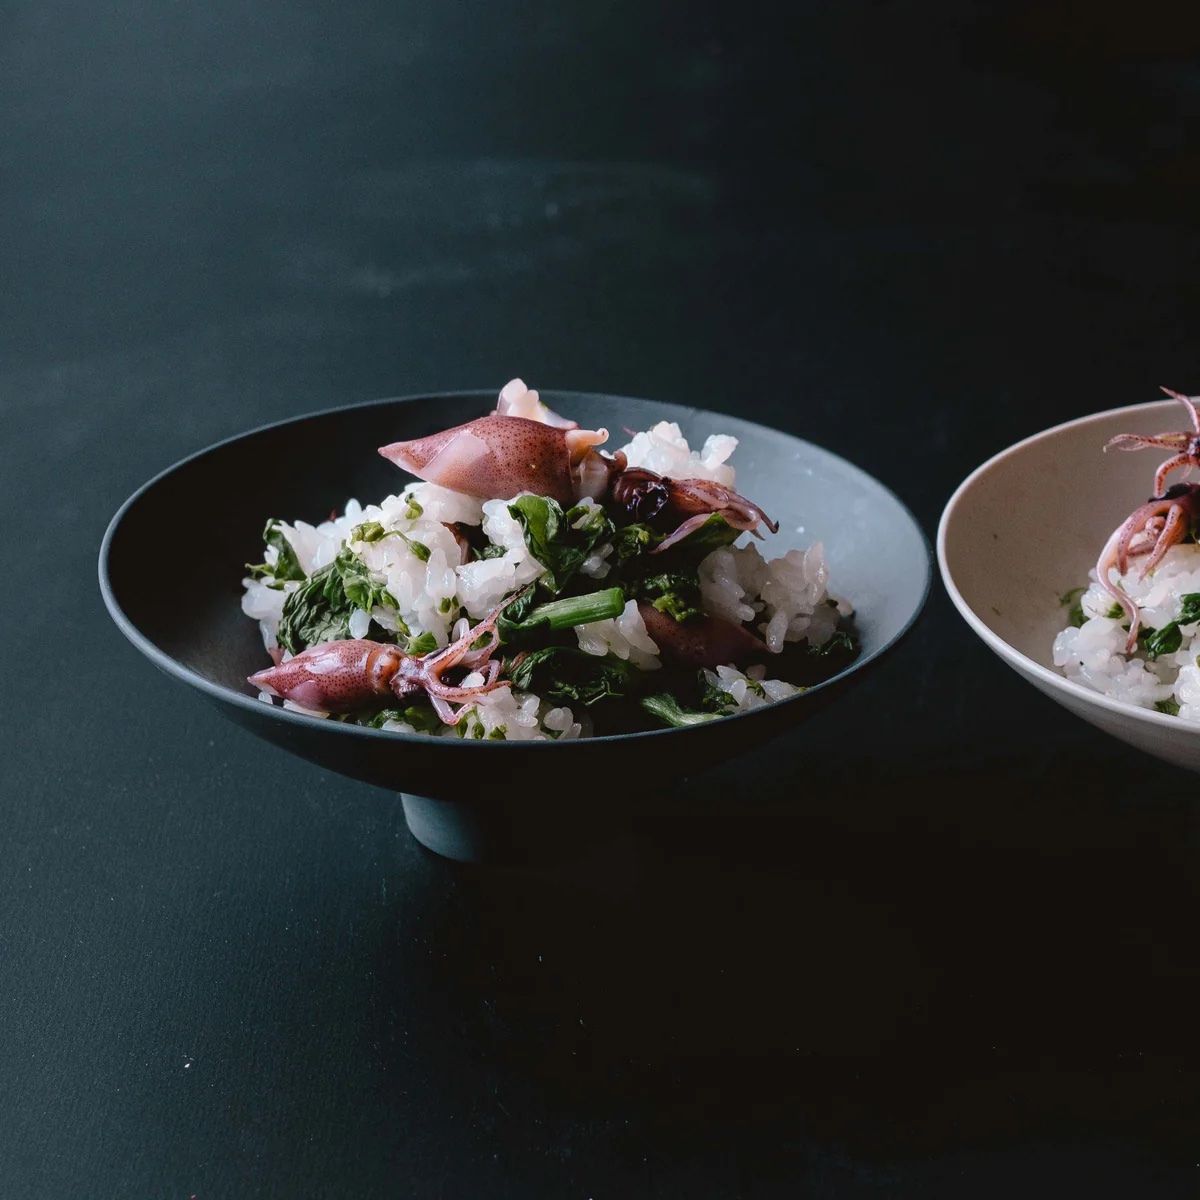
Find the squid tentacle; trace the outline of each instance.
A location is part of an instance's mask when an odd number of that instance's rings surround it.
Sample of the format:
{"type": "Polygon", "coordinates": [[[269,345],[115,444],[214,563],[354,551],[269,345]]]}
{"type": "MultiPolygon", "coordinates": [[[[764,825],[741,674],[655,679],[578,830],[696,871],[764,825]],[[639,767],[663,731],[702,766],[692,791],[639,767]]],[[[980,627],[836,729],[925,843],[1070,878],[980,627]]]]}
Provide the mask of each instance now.
{"type": "Polygon", "coordinates": [[[1184,467],[1200,467],[1200,410],[1197,406],[1196,399],[1162,386],[1161,391],[1168,396],[1181,402],[1188,413],[1192,427],[1191,431],[1170,431],[1152,435],[1130,434],[1118,434],[1108,440],[1104,447],[1105,451],[1112,448],[1128,451],[1157,448],[1175,451],[1174,455],[1160,465],[1155,474],[1155,495],[1159,496],[1165,493],[1166,479],[1171,472],[1184,467]]]}
{"type": "Polygon", "coordinates": [[[1148,555],[1138,577],[1143,578],[1160,564],[1167,552],[1186,538],[1200,511],[1200,484],[1181,484],[1172,488],[1164,496],[1153,499],[1136,508],[1110,536],[1099,556],[1095,569],[1098,581],[1120,606],[1130,624],[1125,653],[1132,653],[1136,649],[1140,620],[1139,608],[1120,583],[1112,581],[1111,572],[1115,568],[1121,577],[1128,573],[1130,556],[1148,555]]]}

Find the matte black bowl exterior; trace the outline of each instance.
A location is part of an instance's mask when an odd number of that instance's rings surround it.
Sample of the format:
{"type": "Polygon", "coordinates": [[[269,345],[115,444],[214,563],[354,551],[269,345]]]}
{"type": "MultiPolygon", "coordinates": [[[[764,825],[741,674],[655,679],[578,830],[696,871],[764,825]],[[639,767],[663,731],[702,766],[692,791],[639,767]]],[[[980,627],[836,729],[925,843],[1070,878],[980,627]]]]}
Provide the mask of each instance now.
{"type": "Polygon", "coordinates": [[[612,801],[614,778],[637,779],[639,792],[739,754],[793,727],[840,692],[898,641],[921,611],[931,579],[928,546],[913,517],[892,493],[848,462],[789,435],[725,415],[634,399],[579,393],[542,393],[550,404],[587,426],[608,428],[619,446],[622,430],[673,419],[696,446],[712,433],[729,432],[741,439],[735,459],[740,487],[782,524],[769,553],[823,539],[836,591],[854,600],[864,652],[842,674],[790,700],[702,726],[563,742],[488,742],[399,734],[311,718],[260,703],[244,679],[266,662],[257,625],[240,612],[242,563],[261,559],[261,530],[267,517],[321,519],[352,496],[369,503],[399,490],[409,478],[375,453],[379,444],[432,433],[483,414],[495,404],[492,393],[467,392],[379,401],[293,419],[227,440],[185,459],[146,484],[115,514],[102,545],[99,567],[104,602],[121,630],[156,666],[196,688],[248,730],[330,770],[405,793],[409,825],[425,844],[452,857],[472,858],[514,854],[534,831],[555,825],[550,817],[597,820],[595,800],[612,801]],[[175,558],[174,592],[145,588],[145,562],[156,560],[182,527],[211,529],[212,537],[189,540],[189,554],[175,558]]]}

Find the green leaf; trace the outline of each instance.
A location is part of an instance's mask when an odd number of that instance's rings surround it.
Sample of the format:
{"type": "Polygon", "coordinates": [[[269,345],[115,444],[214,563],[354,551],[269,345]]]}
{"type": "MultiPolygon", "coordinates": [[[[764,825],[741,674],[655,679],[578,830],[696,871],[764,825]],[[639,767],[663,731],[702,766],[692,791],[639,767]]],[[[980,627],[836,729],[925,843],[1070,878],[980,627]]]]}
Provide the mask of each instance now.
{"type": "MultiPolygon", "coordinates": [[[[316,643],[349,638],[349,619],[356,608],[369,612],[379,606],[396,609],[396,602],[357,555],[346,546],[335,560],[309,577],[286,598],[277,636],[281,645],[293,655],[316,643]]],[[[408,636],[408,627],[397,617],[400,634],[408,636]]]]}
{"type": "Polygon", "coordinates": [[[334,564],[341,576],[344,591],[348,600],[357,607],[369,613],[376,605],[395,609],[398,605],[380,580],[353,551],[346,547],[339,554],[334,564]]]}
{"type": "Polygon", "coordinates": [[[1077,587],[1063,594],[1060,598],[1060,604],[1068,609],[1068,623],[1074,627],[1079,627],[1083,624],[1085,619],[1080,602],[1082,596],[1087,589],[1083,587],[1077,587]]]}
{"type": "Polygon", "coordinates": [[[698,678],[701,688],[701,708],[706,711],[722,714],[733,711],[737,706],[733,696],[709,678],[707,673],[702,670],[698,674],[698,678]]]}
{"type": "Polygon", "coordinates": [[[1169,715],[1178,716],[1180,709],[1179,703],[1173,699],[1167,699],[1156,702],[1154,706],[1157,711],[1169,715]]]}
{"type": "Polygon", "coordinates": [[[686,727],[706,723],[720,718],[723,713],[688,709],[681,706],[678,700],[668,692],[642,698],[641,707],[666,724],[673,727],[686,727]]]}
{"type": "Polygon", "coordinates": [[[1181,648],[1183,637],[1181,626],[1200,622],[1200,593],[1191,593],[1182,595],[1180,603],[1180,617],[1155,630],[1143,629],[1139,631],[1139,641],[1148,658],[1153,661],[1164,655],[1177,652],[1181,648]]]}
{"type": "Polygon", "coordinates": [[[663,552],[663,558],[669,556],[673,562],[683,560],[697,562],[714,550],[729,545],[740,536],[741,531],[733,528],[720,513],[711,513],[705,522],[692,531],[684,538],[663,552]]]}
{"type": "Polygon", "coordinates": [[[274,564],[266,562],[254,565],[246,563],[246,568],[253,579],[271,579],[279,586],[285,581],[301,581],[305,579],[305,575],[294,550],[283,531],[281,522],[276,519],[269,519],[265,527],[263,537],[267,547],[275,547],[277,554],[274,564]]]}
{"type": "Polygon", "coordinates": [[[847,653],[852,655],[858,652],[858,644],[854,636],[847,631],[839,629],[835,631],[827,641],[818,646],[807,645],[807,653],[816,657],[830,657],[836,654],[847,653]]]}
{"type": "Polygon", "coordinates": [[[529,553],[546,569],[539,582],[554,594],[558,594],[578,571],[597,544],[613,534],[613,526],[601,507],[578,505],[565,513],[555,500],[545,496],[523,495],[509,504],[509,513],[520,523],[529,553]]]}
{"type": "Polygon", "coordinates": [[[638,596],[651,602],[656,609],[669,615],[678,622],[684,622],[701,615],[699,582],[695,574],[684,574],[676,572],[665,572],[642,579],[638,585],[638,596]]]}
{"type": "Polygon", "coordinates": [[[1139,638],[1142,642],[1143,650],[1152,662],[1163,655],[1172,654],[1178,651],[1182,643],[1182,636],[1177,622],[1171,621],[1157,630],[1146,630],[1144,636],[1139,633],[1139,638]]]}
{"type": "Polygon", "coordinates": [[[371,728],[380,729],[389,719],[411,725],[417,732],[434,733],[442,727],[441,721],[430,705],[413,705],[402,708],[389,708],[375,714],[366,722],[371,728]]]}
{"type": "Polygon", "coordinates": [[[509,673],[513,686],[521,691],[532,691],[546,699],[591,705],[605,699],[625,696],[636,690],[641,673],[629,663],[612,655],[600,656],[590,655],[575,647],[563,646],[549,646],[529,653],[519,660],[509,673]]]}
{"type": "Polygon", "coordinates": [[[355,606],[347,601],[336,565],[331,563],[313,574],[289,595],[284,605],[277,635],[279,644],[295,655],[310,646],[325,641],[342,639],[349,636],[348,620],[355,606]]]}
{"type": "Polygon", "coordinates": [[[1200,620],[1200,593],[1190,593],[1181,596],[1181,610],[1179,620],[1180,625],[1190,625],[1200,620]]]}
{"type": "Polygon", "coordinates": [[[435,635],[430,632],[426,631],[410,638],[406,647],[406,653],[414,657],[419,657],[430,653],[438,647],[435,635]]]}
{"type": "Polygon", "coordinates": [[[664,535],[658,533],[645,524],[635,523],[617,529],[611,537],[614,549],[613,560],[617,565],[621,565],[648,552],[662,540],[664,535]]]}

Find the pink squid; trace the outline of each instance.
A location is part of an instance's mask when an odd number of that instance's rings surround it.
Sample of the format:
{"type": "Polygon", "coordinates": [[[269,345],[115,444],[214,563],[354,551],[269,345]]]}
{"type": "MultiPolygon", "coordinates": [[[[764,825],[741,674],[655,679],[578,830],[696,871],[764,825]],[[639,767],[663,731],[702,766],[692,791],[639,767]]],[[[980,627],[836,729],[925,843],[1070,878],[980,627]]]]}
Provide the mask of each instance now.
{"type": "Polygon", "coordinates": [[[566,508],[584,498],[611,499],[631,521],[656,521],[673,531],[655,550],[660,553],[696,528],[713,513],[720,513],[733,528],[758,534],[760,524],[777,533],[778,526],[756,505],[725,486],[708,480],[667,478],[644,468],[630,468],[622,451],[609,455],[596,449],[608,439],[608,430],[586,430],[550,411],[519,379],[503,388],[495,413],[423,438],[389,444],[378,451],[383,457],[422,479],[482,499],[510,499],[523,492],[550,496],[566,508]]]}
{"type": "Polygon", "coordinates": [[[1109,577],[1114,566],[1122,577],[1128,571],[1130,559],[1148,555],[1138,575],[1143,578],[1160,563],[1169,549],[1187,538],[1200,514],[1200,484],[1180,484],[1137,508],[1112,534],[1101,553],[1095,569],[1099,582],[1117,602],[1130,622],[1125,653],[1132,653],[1136,647],[1140,616],[1137,606],[1121,586],[1109,577]]]}
{"type": "Polygon", "coordinates": [[[1175,451],[1172,457],[1163,462],[1156,471],[1154,489],[1155,496],[1161,496],[1164,491],[1166,478],[1173,471],[1181,467],[1200,467],[1200,415],[1194,398],[1162,386],[1164,394],[1178,400],[1185,406],[1192,423],[1192,431],[1166,432],[1154,435],[1121,434],[1111,438],[1104,448],[1118,448],[1124,450],[1138,450],[1155,447],[1175,451]]]}
{"type": "Polygon", "coordinates": [[[399,647],[364,639],[339,640],[312,646],[288,660],[249,676],[248,683],[269,694],[293,701],[303,707],[338,713],[351,712],[376,705],[384,698],[404,701],[425,692],[441,721],[455,726],[474,699],[508,683],[500,678],[501,662],[491,657],[499,644],[496,628],[499,616],[515,596],[503,600],[489,615],[448,646],[419,657],[405,654],[399,647]],[[454,669],[483,672],[483,683],[467,687],[447,682],[445,674],[454,669]],[[489,639],[481,648],[475,645],[482,637],[489,639]]]}
{"type": "Polygon", "coordinates": [[[766,644],[744,627],[721,617],[704,615],[681,624],[668,614],[656,609],[653,604],[643,601],[637,605],[649,635],[665,660],[680,666],[715,668],[720,665],[743,664],[755,660],[763,661],[770,655],[766,644]]]}

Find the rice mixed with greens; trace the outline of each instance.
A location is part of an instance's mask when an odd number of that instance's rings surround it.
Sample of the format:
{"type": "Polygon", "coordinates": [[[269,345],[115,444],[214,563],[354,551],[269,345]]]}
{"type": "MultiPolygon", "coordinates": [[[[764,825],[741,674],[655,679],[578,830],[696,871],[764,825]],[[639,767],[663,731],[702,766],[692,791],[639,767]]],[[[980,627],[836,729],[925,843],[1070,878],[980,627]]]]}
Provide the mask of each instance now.
{"type": "Polygon", "coordinates": [[[1163,392],[1182,403],[1189,417],[1190,430],[1152,435],[1122,434],[1110,439],[1104,449],[1168,451],[1171,455],[1153,472],[1153,493],[1115,529],[1101,551],[1088,586],[1075,589],[1061,599],[1069,611],[1069,624],[1053,639],[1053,662],[1069,679],[1119,701],[1191,721],[1200,719],[1200,483],[1166,484],[1176,470],[1200,467],[1200,409],[1195,398],[1164,387],[1163,392]]]}
{"type": "Polygon", "coordinates": [[[1068,678],[1120,701],[1200,722],[1200,545],[1191,543],[1172,548],[1151,575],[1141,579],[1136,569],[1115,578],[1138,607],[1139,619],[1135,648],[1127,653],[1129,622],[1119,604],[1098,581],[1072,591],[1062,598],[1070,623],[1055,636],[1052,659],[1068,678]]]}
{"type": "MultiPolygon", "coordinates": [[[[591,440],[579,461],[596,458],[605,480],[579,499],[520,491],[505,498],[482,498],[439,483],[438,454],[419,480],[373,505],[347,500],[341,515],[316,524],[272,518],[266,523],[264,557],[244,577],[243,612],[256,621],[275,666],[250,677],[264,703],[390,731],[482,739],[559,739],[701,723],[785,699],[837,671],[856,654],[848,604],[831,595],[821,543],[772,558],[737,540],[763,516],[755,506],[749,518],[735,504],[734,437],[715,436],[693,451],[677,424],[664,422],[636,435],[614,456],[598,455],[591,440]],[[696,494],[713,510],[694,512],[696,494]]],[[[500,421],[519,422],[521,436],[572,438],[574,431],[517,381],[501,393],[500,421]],[[505,392],[519,401],[504,411],[505,392]]],[[[489,417],[471,437],[501,448],[489,417]]],[[[466,477],[480,479],[478,463],[466,477]]]]}

